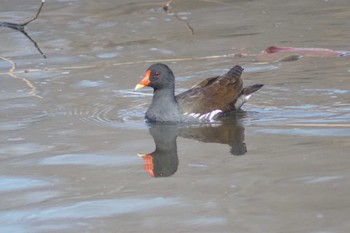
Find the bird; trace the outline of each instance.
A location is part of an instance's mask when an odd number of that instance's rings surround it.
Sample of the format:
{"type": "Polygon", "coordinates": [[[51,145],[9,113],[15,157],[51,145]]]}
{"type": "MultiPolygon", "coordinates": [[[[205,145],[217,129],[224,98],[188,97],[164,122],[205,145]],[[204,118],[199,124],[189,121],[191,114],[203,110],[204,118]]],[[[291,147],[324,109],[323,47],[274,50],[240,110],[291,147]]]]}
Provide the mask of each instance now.
{"type": "Polygon", "coordinates": [[[150,123],[154,122],[173,123],[198,121],[199,122],[214,122],[227,113],[239,110],[242,106],[251,96],[251,94],[263,87],[263,84],[255,84],[250,86],[244,87],[241,75],[244,69],[240,66],[236,65],[225,74],[205,79],[186,91],[175,96],[175,77],[173,72],[166,64],[156,63],[150,66],[146,71],[142,80],[136,85],[135,90],[143,88],[148,86],[154,89],[152,101],[145,115],[145,120],[150,123]]]}

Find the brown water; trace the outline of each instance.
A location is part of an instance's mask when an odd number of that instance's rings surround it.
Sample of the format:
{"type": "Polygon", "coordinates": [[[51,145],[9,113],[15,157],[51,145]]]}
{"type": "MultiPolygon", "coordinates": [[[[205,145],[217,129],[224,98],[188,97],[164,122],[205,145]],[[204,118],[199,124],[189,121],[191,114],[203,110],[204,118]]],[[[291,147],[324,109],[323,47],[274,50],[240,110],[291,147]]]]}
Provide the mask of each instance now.
{"type": "MultiPolygon", "coordinates": [[[[194,1],[174,0],[171,10],[194,29],[193,36],[185,22],[163,11],[161,1],[128,1],[57,0],[46,2],[39,18],[27,26],[26,30],[48,57],[44,60],[33,44],[22,34],[9,28],[1,28],[0,56],[9,60],[0,59],[0,232],[234,232],[251,233],[272,232],[337,233],[349,232],[350,197],[350,155],[350,69],[348,57],[326,58],[303,58],[296,61],[284,62],[258,61],[253,57],[242,58],[222,55],[240,52],[258,53],[271,45],[301,47],[317,47],[349,51],[350,25],[350,5],[348,0],[334,0],[194,1]],[[221,125],[163,126],[147,126],[142,118],[152,97],[150,88],[135,94],[133,88],[152,61],[159,60],[170,65],[177,77],[177,90],[182,91],[204,78],[223,73],[237,63],[245,68],[243,78],[246,84],[265,83],[263,89],[256,93],[244,107],[246,112],[230,116],[221,125]],[[141,158],[136,155],[153,152],[157,143],[157,149],[153,154],[153,167],[147,167],[148,156],[141,158]],[[168,178],[152,178],[143,167],[154,173],[168,178]],[[16,70],[8,74],[12,61],[16,63],[16,70]],[[204,58],[215,54],[218,58],[204,58]]],[[[2,0],[0,8],[0,21],[23,22],[35,15],[40,1],[2,0]]]]}

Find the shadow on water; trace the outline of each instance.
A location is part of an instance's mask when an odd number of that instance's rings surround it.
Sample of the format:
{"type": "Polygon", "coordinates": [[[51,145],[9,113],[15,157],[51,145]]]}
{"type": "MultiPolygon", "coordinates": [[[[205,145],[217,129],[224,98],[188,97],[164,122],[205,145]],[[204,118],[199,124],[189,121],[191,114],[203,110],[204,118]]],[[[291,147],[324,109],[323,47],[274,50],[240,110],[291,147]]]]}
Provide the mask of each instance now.
{"type": "Polygon", "coordinates": [[[149,134],[153,137],[155,144],[155,149],[152,153],[144,154],[138,154],[144,161],[144,170],[148,172],[151,177],[167,177],[172,175],[177,171],[179,162],[177,148],[177,138],[178,136],[207,143],[215,143],[226,144],[230,146],[230,154],[238,156],[243,155],[248,151],[244,139],[244,126],[239,122],[239,118],[246,114],[244,113],[239,113],[235,114],[232,114],[221,121],[221,122],[214,124],[184,125],[170,124],[149,124],[149,134]]]}

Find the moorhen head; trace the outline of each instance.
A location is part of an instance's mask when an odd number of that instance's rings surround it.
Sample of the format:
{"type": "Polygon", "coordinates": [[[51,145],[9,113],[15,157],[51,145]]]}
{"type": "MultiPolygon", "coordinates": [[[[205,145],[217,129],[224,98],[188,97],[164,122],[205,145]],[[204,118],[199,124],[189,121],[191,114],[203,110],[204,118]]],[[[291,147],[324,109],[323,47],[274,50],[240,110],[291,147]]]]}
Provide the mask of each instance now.
{"type": "Polygon", "coordinates": [[[149,107],[145,115],[145,119],[150,122],[191,122],[195,121],[200,122],[211,122],[216,120],[225,113],[237,110],[249,99],[252,93],[260,89],[263,85],[257,84],[243,88],[243,83],[241,76],[243,68],[237,65],[223,75],[205,79],[188,90],[175,96],[175,78],[171,69],[166,64],[157,63],[150,66],[146,71],[143,79],[136,85],[135,89],[139,89],[148,86],[154,89],[152,102],[149,107]]]}
{"type": "Polygon", "coordinates": [[[174,95],[175,89],[175,78],[173,73],[169,67],[164,64],[157,63],[152,65],[146,71],[144,77],[137,85],[134,89],[139,89],[148,86],[152,87],[154,90],[152,102],[147,111],[145,115],[146,120],[150,122],[181,122],[182,118],[180,109],[174,95]]]}

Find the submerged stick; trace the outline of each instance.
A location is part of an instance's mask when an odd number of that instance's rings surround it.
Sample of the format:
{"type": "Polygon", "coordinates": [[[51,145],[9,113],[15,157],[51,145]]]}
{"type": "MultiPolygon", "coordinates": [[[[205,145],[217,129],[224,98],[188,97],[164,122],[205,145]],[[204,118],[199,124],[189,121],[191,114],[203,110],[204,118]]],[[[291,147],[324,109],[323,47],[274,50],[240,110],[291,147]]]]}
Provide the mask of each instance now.
{"type": "Polygon", "coordinates": [[[350,124],[344,123],[299,123],[301,124],[296,123],[294,124],[285,124],[285,126],[300,127],[342,127],[349,128],[350,126],[350,124]]]}
{"type": "MultiPolygon", "coordinates": [[[[241,57],[240,54],[225,54],[221,55],[213,55],[197,57],[190,57],[176,58],[154,59],[147,60],[129,61],[122,62],[110,64],[96,65],[92,65],[70,66],[66,66],[58,68],[49,68],[48,70],[52,71],[57,70],[73,70],[82,69],[97,68],[113,66],[122,66],[127,65],[142,64],[153,63],[164,62],[162,63],[169,62],[182,62],[186,61],[205,60],[228,58],[241,57]]],[[[42,71],[42,69],[41,69],[28,69],[24,71],[17,71],[13,73],[38,72],[42,71]]],[[[0,75],[6,74],[8,73],[1,73],[0,71],[0,75]]]]}
{"type": "Polygon", "coordinates": [[[31,90],[29,93],[31,96],[36,97],[42,99],[43,99],[43,97],[37,94],[37,89],[35,85],[29,80],[25,78],[23,78],[16,76],[15,72],[16,68],[16,66],[15,62],[9,59],[0,56],[0,60],[2,60],[8,62],[11,66],[11,68],[5,73],[13,78],[18,79],[24,82],[31,90]]]}

